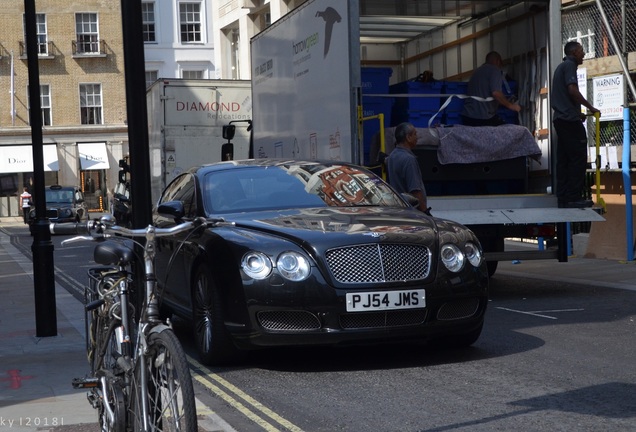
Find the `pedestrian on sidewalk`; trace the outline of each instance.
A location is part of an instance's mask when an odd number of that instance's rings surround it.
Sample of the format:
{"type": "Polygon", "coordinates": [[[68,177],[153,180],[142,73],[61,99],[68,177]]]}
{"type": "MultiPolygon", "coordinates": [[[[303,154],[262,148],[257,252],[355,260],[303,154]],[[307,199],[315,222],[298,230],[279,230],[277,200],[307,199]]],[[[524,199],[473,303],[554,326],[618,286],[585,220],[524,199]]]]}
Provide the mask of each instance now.
{"type": "Polygon", "coordinates": [[[32,195],[28,192],[28,188],[24,186],[23,191],[23,192],[20,196],[21,200],[21,204],[23,216],[24,224],[28,224],[29,220],[29,216],[31,204],[32,195]]]}
{"type": "Polygon", "coordinates": [[[564,48],[565,57],[562,63],[556,68],[553,79],[551,95],[551,104],[554,112],[553,123],[557,138],[557,157],[556,174],[557,188],[556,192],[559,207],[572,208],[583,208],[593,206],[593,201],[583,199],[585,175],[588,153],[587,134],[583,122],[587,119],[581,109],[581,105],[585,106],[592,114],[600,111],[586,100],[579,90],[577,72],[578,65],[582,64],[585,53],[581,44],[575,41],[571,41],[566,44],[564,48]]]}

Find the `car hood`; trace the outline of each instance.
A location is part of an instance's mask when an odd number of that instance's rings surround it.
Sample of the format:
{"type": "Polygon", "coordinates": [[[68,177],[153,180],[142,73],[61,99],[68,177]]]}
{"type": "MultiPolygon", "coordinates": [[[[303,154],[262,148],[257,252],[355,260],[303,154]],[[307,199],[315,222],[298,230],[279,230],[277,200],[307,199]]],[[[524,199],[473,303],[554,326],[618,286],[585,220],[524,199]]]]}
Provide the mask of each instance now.
{"type": "Polygon", "coordinates": [[[243,230],[258,231],[272,235],[281,236],[300,245],[309,242],[315,247],[322,243],[331,247],[355,244],[382,242],[390,243],[397,242],[424,244],[431,247],[436,243],[438,235],[438,223],[444,221],[428,217],[418,211],[409,209],[370,207],[344,207],[342,208],[312,208],[281,211],[270,211],[227,215],[227,220],[236,223],[236,229],[243,230]]]}

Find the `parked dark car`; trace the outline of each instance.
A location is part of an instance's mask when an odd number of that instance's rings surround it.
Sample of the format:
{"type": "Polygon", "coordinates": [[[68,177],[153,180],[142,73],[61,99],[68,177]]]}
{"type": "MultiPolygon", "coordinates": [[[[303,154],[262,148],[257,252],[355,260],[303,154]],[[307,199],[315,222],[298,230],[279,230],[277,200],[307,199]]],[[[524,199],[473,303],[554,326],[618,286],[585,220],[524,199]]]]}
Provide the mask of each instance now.
{"type": "MultiPolygon", "coordinates": [[[[50,222],[60,223],[69,222],[79,222],[87,219],[88,215],[84,201],[84,197],[82,192],[79,187],[71,186],[52,185],[45,188],[46,210],[46,215],[50,222]]],[[[35,206],[31,207],[29,222],[34,224],[35,220],[35,206]]]]}
{"type": "Polygon", "coordinates": [[[162,238],[157,249],[157,266],[160,286],[164,288],[163,309],[192,321],[196,343],[202,361],[207,364],[231,361],[243,349],[277,346],[408,341],[430,341],[449,346],[466,346],[475,342],[481,334],[487,302],[488,276],[479,241],[469,229],[457,223],[428,216],[415,209],[380,178],[363,168],[346,163],[285,161],[266,159],[224,162],[193,168],[174,179],[164,191],[153,214],[154,224],[163,227],[198,217],[221,217],[235,225],[198,229],[189,234],[162,238]]]}
{"type": "Polygon", "coordinates": [[[129,184],[120,182],[116,186],[114,190],[112,206],[112,212],[118,224],[126,227],[130,227],[132,223],[132,204],[130,197],[129,184]]]}

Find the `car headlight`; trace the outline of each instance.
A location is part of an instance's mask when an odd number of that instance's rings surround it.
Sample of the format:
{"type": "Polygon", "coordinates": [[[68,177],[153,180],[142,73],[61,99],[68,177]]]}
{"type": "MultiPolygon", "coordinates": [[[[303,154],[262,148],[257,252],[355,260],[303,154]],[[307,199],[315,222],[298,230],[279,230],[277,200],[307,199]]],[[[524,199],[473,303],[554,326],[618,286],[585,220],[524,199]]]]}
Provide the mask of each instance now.
{"type": "Polygon", "coordinates": [[[251,278],[259,280],[264,279],[270,275],[272,268],[272,263],[268,256],[260,252],[250,251],[243,256],[241,265],[244,272],[251,278]]]}
{"type": "Polygon", "coordinates": [[[459,272],[463,268],[465,260],[465,256],[463,252],[455,244],[447,243],[442,246],[440,250],[440,258],[445,266],[452,272],[459,272]]]}
{"type": "Polygon", "coordinates": [[[285,278],[292,281],[301,281],[305,279],[309,276],[311,267],[308,260],[302,255],[293,251],[287,251],[280,254],[277,260],[277,268],[281,275],[285,278]]]}
{"type": "Polygon", "coordinates": [[[72,212],[70,209],[66,208],[64,209],[60,209],[58,218],[59,217],[67,218],[72,217],[72,212]]]}
{"type": "Polygon", "coordinates": [[[467,242],[465,246],[465,251],[466,257],[471,265],[478,268],[482,261],[482,252],[477,244],[471,242],[467,242]]]}

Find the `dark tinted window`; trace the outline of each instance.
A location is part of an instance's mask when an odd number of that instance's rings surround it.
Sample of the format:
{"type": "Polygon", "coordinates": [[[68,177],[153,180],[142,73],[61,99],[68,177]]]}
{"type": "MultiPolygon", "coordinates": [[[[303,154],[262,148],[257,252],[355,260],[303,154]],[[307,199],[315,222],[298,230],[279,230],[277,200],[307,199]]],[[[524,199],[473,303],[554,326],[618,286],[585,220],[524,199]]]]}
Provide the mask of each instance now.
{"type": "Polygon", "coordinates": [[[400,198],[392,191],[388,185],[372,173],[353,166],[343,165],[324,165],[320,164],[302,165],[291,164],[272,167],[238,167],[227,170],[210,173],[203,180],[202,193],[207,213],[238,212],[263,209],[301,208],[335,206],[339,207],[368,206],[405,206],[400,198]]]}

